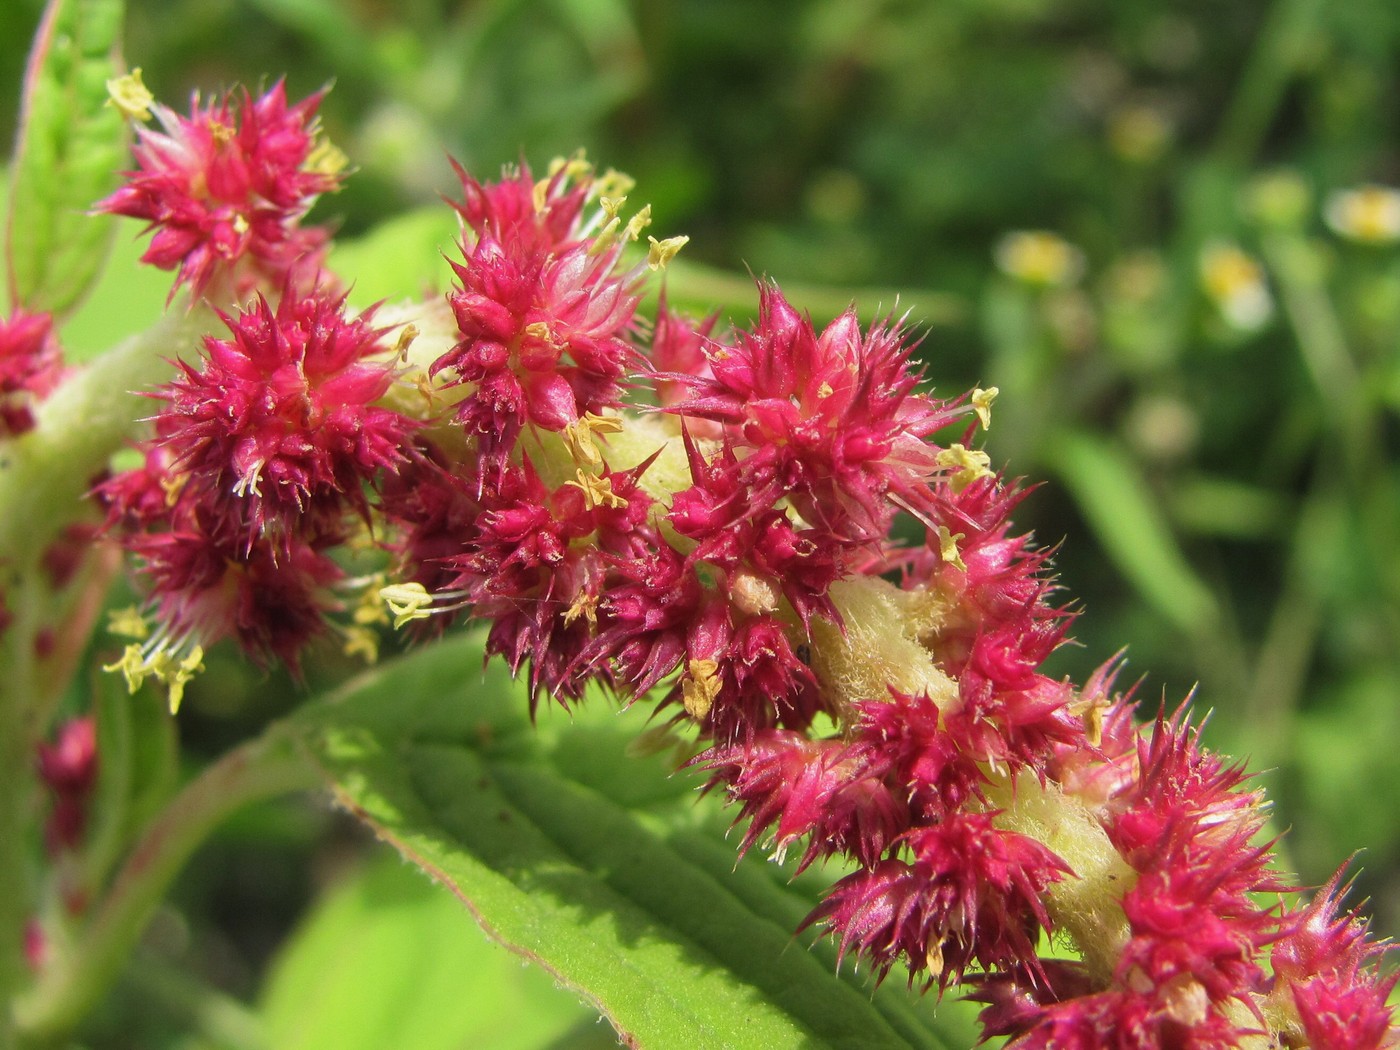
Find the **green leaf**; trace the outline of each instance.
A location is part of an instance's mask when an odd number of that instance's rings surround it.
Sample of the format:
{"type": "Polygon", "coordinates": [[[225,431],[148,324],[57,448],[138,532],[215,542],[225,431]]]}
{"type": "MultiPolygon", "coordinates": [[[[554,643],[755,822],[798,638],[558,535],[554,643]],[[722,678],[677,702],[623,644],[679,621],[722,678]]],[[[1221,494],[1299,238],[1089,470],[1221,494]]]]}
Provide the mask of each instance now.
{"type": "Polygon", "coordinates": [[[553,706],[541,713],[541,731],[529,726],[524,699],[499,670],[479,680],[480,639],[469,637],[443,641],[361,679],[328,703],[304,710],[295,720],[339,801],[415,864],[451,890],[491,935],[539,964],[605,1014],[631,1046],[649,1047],[935,1048],[970,1044],[966,1005],[948,1001],[932,1019],[932,1002],[907,994],[893,982],[873,993],[868,981],[836,969],[829,944],[810,950],[791,932],[814,899],[802,887],[775,882],[775,867],[753,858],[739,864],[708,810],[693,802],[695,780],[624,752],[644,721],[640,708],[617,715],[592,702],[571,726],[553,706]]]}
{"type": "Polygon", "coordinates": [[[106,81],[120,74],[117,50],[124,8],[122,0],[50,0],[33,47],[26,75],[24,108],[13,171],[6,236],[10,299],[15,305],[62,314],[80,300],[103,266],[114,225],[110,217],[88,215],[89,208],[113,188],[126,156],[126,132],[122,116],[107,104],[106,81]]]}
{"type": "Polygon", "coordinates": [[[1127,454],[1111,442],[1085,432],[1060,432],[1047,443],[1047,460],[1069,489],[1108,555],[1139,593],[1165,618],[1190,635],[1208,631],[1218,620],[1219,612],[1212,594],[1186,561],[1150,488],[1127,454]]]}
{"type": "Polygon", "coordinates": [[[545,1045],[583,1023],[592,1024],[598,1017],[536,968],[523,966],[517,957],[490,943],[466,914],[457,899],[396,858],[384,858],[341,885],[319,905],[277,958],[261,999],[267,1045],[284,1050],[377,1050],[394,1045],[421,1050],[454,1050],[475,1045],[500,1050],[524,1050],[545,1045]]]}

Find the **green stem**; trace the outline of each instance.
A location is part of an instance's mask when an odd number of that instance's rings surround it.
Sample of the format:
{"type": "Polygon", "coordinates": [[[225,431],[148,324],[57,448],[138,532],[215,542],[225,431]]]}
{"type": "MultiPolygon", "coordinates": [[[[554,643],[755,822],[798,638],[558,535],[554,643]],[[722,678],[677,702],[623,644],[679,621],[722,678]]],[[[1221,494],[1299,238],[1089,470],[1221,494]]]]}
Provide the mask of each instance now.
{"type": "Polygon", "coordinates": [[[213,327],[214,317],[208,308],[199,304],[186,311],[178,304],[149,329],[124,341],[61,386],[39,407],[35,429],[8,445],[0,465],[0,560],[11,566],[31,565],[62,526],[76,517],[95,477],[104,469],[111,455],[140,431],[143,420],[152,414],[152,403],[142,395],[171,374],[170,360],[194,350],[201,335],[213,327]]]}
{"type": "Polygon", "coordinates": [[[259,737],[231,752],[188,784],[149,826],[134,847],[89,926],[72,948],[50,964],[34,988],[19,1000],[14,1014],[23,1037],[41,1045],[70,1031],[110,986],[175,875],[214,827],[248,803],[318,786],[320,777],[290,732],[276,725],[259,737]]]}
{"type": "MultiPolygon", "coordinates": [[[[115,450],[136,434],[151,408],[139,394],[170,373],[168,359],[190,351],[213,318],[207,307],[176,307],[147,331],[125,341],[68,380],[40,406],[34,430],[0,447],[0,581],[13,621],[0,636],[0,1050],[13,1044],[13,1021],[8,1007],[27,975],[22,955],[23,932],[32,904],[31,820],[34,808],[33,752],[50,698],[60,686],[51,663],[39,659],[35,647],[42,631],[72,634],[58,617],[63,605],[41,568],[42,553],[65,525],[83,516],[85,496],[115,450]]],[[[80,645],[82,640],[64,636],[63,645],[80,645]]]]}

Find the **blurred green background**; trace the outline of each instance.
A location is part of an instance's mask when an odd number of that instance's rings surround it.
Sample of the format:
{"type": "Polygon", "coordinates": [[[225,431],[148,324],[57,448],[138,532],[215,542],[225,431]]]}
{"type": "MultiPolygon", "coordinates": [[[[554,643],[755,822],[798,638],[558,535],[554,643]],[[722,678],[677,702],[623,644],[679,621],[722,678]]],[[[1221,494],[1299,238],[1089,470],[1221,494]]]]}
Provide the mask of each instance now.
{"type": "MultiPolygon", "coordinates": [[[[1176,706],[1198,682],[1195,711],[1212,711],[1207,740],[1261,770],[1300,880],[1315,885],[1358,849],[1358,884],[1384,934],[1400,926],[1400,418],[1400,224],[1381,190],[1362,205],[1335,195],[1363,184],[1400,185],[1400,7],[1391,0],[1178,0],[905,0],[506,0],[457,4],[424,0],[133,0],[125,52],[160,98],[179,109],[188,94],[286,75],[293,96],[335,82],[322,110],[326,128],[359,169],[345,191],[319,206],[347,239],[453,191],[448,152],[480,175],[522,158],[536,165],[579,149],[638,178],[637,198],[653,202],[658,236],[691,235],[671,285],[682,301],[716,300],[740,322],[756,305],[748,272],[775,277],[820,320],[858,296],[865,311],[911,311],[930,381],[949,396],[976,383],[1001,388],[987,449],[1011,474],[1042,482],[1017,517],[1057,551],[1058,575],[1082,614],[1056,669],[1079,678],[1124,647],[1146,711],[1176,706]],[[1065,240],[1004,242],[1016,230],[1049,230],[1065,240]]],[[[181,886],[180,928],[223,944],[235,991],[254,989],[264,959],[316,887],[304,855],[325,859],[346,836],[333,818],[291,806],[253,814],[207,850],[181,886]]],[[[214,753],[295,695],[230,668],[222,686],[193,693],[182,726],[193,754],[214,753]]],[[[11,133],[23,54],[41,5],[10,0],[0,10],[0,133],[11,133]]]]}

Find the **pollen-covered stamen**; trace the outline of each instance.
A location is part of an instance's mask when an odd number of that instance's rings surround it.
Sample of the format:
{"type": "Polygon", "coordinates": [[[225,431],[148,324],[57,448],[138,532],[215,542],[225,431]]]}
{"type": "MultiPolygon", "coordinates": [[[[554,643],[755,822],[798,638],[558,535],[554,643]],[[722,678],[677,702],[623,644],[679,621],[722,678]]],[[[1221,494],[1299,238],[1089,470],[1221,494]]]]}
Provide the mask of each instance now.
{"type": "MultiPolygon", "coordinates": [[[[103,671],[121,673],[131,694],[136,694],[148,678],[153,678],[166,687],[171,715],[177,714],[182,702],[186,685],[203,669],[204,648],[189,637],[176,637],[163,626],[154,635],[141,642],[127,644],[117,662],[103,666],[103,671]]],[[[127,617],[121,625],[129,632],[133,625],[127,617]]]]}
{"type": "Polygon", "coordinates": [[[431,593],[420,582],[390,584],[379,588],[377,594],[393,617],[393,626],[397,631],[413,621],[424,620],[435,614],[452,613],[469,605],[469,592],[465,590],[453,590],[431,593]]]}
{"type": "Polygon", "coordinates": [[[703,721],[708,715],[723,686],[722,680],[717,673],[720,664],[712,659],[690,659],[681,680],[682,703],[687,713],[698,721],[703,721]]]}
{"type": "Polygon", "coordinates": [[[142,69],[136,66],[131,72],[105,82],[109,96],[106,104],[118,110],[124,118],[145,123],[152,119],[151,107],[155,100],[153,95],[142,81],[142,69]]]}
{"type": "Polygon", "coordinates": [[[960,443],[954,443],[937,454],[936,460],[939,467],[949,472],[950,481],[954,494],[959,493],[974,482],[995,476],[990,467],[990,457],[985,453],[978,450],[970,450],[960,443]]]}

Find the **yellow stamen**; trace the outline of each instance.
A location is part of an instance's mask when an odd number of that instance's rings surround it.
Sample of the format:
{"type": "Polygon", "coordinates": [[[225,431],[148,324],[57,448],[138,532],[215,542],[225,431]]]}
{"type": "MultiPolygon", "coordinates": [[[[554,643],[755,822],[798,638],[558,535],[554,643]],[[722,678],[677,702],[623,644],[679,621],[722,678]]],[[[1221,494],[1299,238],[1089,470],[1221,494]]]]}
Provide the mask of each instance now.
{"type": "Polygon", "coordinates": [[[651,224],[651,207],[649,203],[640,209],[628,222],[624,231],[623,236],[626,241],[634,241],[638,239],[642,231],[651,224]]]}
{"type": "Polygon", "coordinates": [[[999,388],[994,386],[989,388],[975,388],[971,396],[971,403],[984,431],[990,429],[992,403],[999,394],[999,388]]]}
{"type": "Polygon", "coordinates": [[[117,78],[107,80],[106,85],[109,97],[106,104],[115,108],[127,119],[148,122],[151,118],[150,107],[155,98],[142,81],[142,70],[138,66],[129,73],[117,78]]]}
{"type": "Polygon", "coordinates": [[[623,198],[636,186],[635,180],[627,174],[610,168],[602,175],[597,178],[594,188],[600,197],[623,198]]]}
{"type": "Polygon", "coordinates": [[[708,659],[691,659],[688,663],[687,671],[681,680],[683,708],[698,721],[703,720],[709,712],[722,687],[722,681],[717,673],[718,665],[716,661],[708,659]]]}
{"type": "Polygon", "coordinates": [[[176,503],[181,491],[186,483],[188,475],[161,477],[159,484],[165,495],[165,503],[167,507],[173,507],[176,503]]]}
{"type": "Polygon", "coordinates": [[[648,238],[650,246],[648,253],[647,266],[654,271],[658,271],[665,268],[669,263],[689,241],[689,236],[682,235],[659,241],[652,237],[648,238]]]}
{"type": "Polygon", "coordinates": [[[303,170],[316,174],[331,176],[340,175],[348,167],[349,161],[347,155],[324,136],[319,136],[303,164],[303,170]]]}
{"type": "Polygon", "coordinates": [[[583,467],[595,467],[603,464],[603,458],[593,438],[594,433],[620,433],[624,427],[619,417],[608,417],[586,412],[581,418],[566,425],[561,435],[576,466],[583,467]]]}
{"type": "Polygon", "coordinates": [[[132,643],[126,646],[120,659],[112,664],[102,665],[105,672],[120,672],[125,680],[130,694],[134,694],[139,690],[145,679],[152,673],[152,669],[147,666],[141,645],[132,643]]]}
{"type": "Polygon", "coordinates": [[[990,466],[990,459],[987,454],[978,450],[969,450],[960,443],[955,443],[937,454],[936,461],[939,466],[952,472],[950,481],[954,492],[959,493],[979,479],[993,476],[990,466]]]}
{"type": "Polygon", "coordinates": [[[431,614],[429,607],[434,599],[422,584],[416,581],[402,584],[392,584],[379,589],[378,594],[394,616],[393,628],[400,629],[409,622],[428,618],[431,614]]]}
{"type": "Polygon", "coordinates": [[[366,627],[362,626],[352,626],[345,629],[345,642],[342,649],[344,655],[350,657],[359,656],[363,658],[366,664],[377,664],[379,653],[379,640],[377,635],[366,627]]]}
{"type": "Polygon", "coordinates": [[[401,362],[406,363],[409,349],[414,340],[421,334],[421,330],[414,323],[407,323],[400,331],[392,351],[393,355],[401,362]]]}
{"type": "Polygon", "coordinates": [[[108,631],[113,634],[138,640],[143,640],[149,636],[149,626],[138,608],[133,605],[122,609],[110,611],[108,615],[108,631]]]}
{"type": "Polygon", "coordinates": [[[951,533],[947,527],[941,525],[937,527],[940,548],[940,556],[945,563],[950,564],[959,570],[966,572],[967,567],[961,556],[957,543],[965,538],[965,533],[951,533]]]}
{"type": "Polygon", "coordinates": [[[564,621],[566,625],[571,624],[581,616],[587,619],[589,625],[597,625],[597,610],[599,599],[597,595],[581,590],[577,595],[571,605],[564,613],[564,621]]]}
{"type": "Polygon", "coordinates": [[[595,476],[581,468],[576,471],[576,480],[566,482],[566,484],[580,489],[584,496],[585,508],[589,510],[605,505],[614,509],[627,507],[627,501],[613,491],[610,478],[595,476]]]}
{"type": "Polygon", "coordinates": [[[205,669],[202,660],[204,654],[201,646],[195,645],[183,660],[177,662],[170,657],[168,653],[163,653],[153,661],[153,671],[161,682],[167,686],[170,711],[172,715],[176,714],[182,702],[186,684],[198,673],[205,669]]]}

